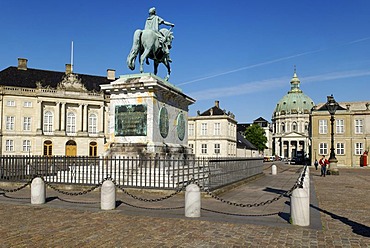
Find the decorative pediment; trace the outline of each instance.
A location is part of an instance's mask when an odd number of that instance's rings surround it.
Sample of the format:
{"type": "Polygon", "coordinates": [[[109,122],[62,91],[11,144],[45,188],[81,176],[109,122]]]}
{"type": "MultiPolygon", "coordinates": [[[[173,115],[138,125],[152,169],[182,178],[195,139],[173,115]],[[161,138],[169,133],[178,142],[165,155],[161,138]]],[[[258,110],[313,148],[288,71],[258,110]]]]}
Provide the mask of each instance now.
{"type": "Polygon", "coordinates": [[[84,91],[88,91],[82,83],[82,81],[78,76],[78,75],[71,73],[69,73],[64,76],[62,80],[58,85],[57,88],[58,90],[75,91],[81,92],[84,91]]]}

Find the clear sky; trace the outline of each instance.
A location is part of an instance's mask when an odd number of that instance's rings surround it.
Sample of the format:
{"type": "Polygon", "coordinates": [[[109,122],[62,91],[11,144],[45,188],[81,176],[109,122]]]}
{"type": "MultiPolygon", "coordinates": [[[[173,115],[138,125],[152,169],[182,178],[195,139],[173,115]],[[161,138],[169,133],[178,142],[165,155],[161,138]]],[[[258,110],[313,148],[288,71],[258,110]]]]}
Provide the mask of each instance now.
{"type": "MultiPolygon", "coordinates": [[[[221,108],[234,113],[239,123],[251,122],[261,116],[270,121],[276,104],[288,91],[295,66],[301,82],[301,89],[317,103],[325,102],[327,95],[333,94],[337,101],[370,101],[370,0],[344,0],[329,1],[287,0],[282,1],[272,0],[247,1],[237,0],[222,1],[218,0],[179,1],[169,0],[152,1],[148,0],[108,0],[102,1],[80,0],[47,1],[39,0],[0,0],[0,70],[17,65],[17,57],[28,58],[28,67],[49,70],[65,71],[65,64],[70,63],[71,40],[74,42],[74,71],[78,73],[105,76],[107,69],[116,69],[116,75],[139,73],[138,69],[131,71],[126,67],[126,59],[132,45],[133,32],[137,29],[143,29],[150,7],[156,7],[158,15],[164,19],[175,24],[173,31],[175,37],[171,51],[172,65],[171,83],[181,88],[184,93],[197,100],[190,108],[189,115],[194,116],[198,109],[202,112],[213,106],[215,100],[219,100],[221,108]]],[[[160,64],[158,76],[165,77],[165,67],[160,64]]],[[[145,72],[153,72],[152,65],[145,67],[145,72]]]]}

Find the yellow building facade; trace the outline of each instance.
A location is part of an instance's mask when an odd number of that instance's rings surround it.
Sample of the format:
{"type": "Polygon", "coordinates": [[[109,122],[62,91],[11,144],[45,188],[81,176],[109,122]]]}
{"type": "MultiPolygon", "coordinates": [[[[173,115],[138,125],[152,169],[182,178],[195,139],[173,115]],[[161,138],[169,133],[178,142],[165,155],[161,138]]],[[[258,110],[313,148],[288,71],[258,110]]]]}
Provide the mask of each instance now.
{"type": "MultiPolygon", "coordinates": [[[[369,151],[370,145],[370,115],[369,102],[339,102],[340,107],[336,112],[334,116],[334,150],[338,163],[338,167],[360,167],[361,163],[361,158],[365,151],[369,151]]],[[[329,159],[331,146],[331,128],[330,115],[326,108],[324,102],[314,107],[311,114],[311,121],[312,157],[312,163],[323,155],[325,155],[329,159]]]]}

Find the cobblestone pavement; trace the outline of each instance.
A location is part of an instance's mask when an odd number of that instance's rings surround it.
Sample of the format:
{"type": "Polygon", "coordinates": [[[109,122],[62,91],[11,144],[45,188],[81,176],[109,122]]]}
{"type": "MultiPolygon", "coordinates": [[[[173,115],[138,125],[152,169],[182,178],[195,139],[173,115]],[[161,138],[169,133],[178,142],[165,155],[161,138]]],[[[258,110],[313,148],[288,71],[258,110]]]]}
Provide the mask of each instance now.
{"type": "MultiPolygon", "coordinates": [[[[27,193],[9,193],[0,195],[0,235],[1,239],[0,247],[164,247],[370,247],[370,168],[340,169],[340,176],[319,177],[319,171],[310,168],[311,180],[316,195],[311,197],[311,213],[317,212],[322,217],[312,221],[309,227],[292,226],[288,223],[289,205],[289,198],[284,197],[278,201],[258,208],[236,209],[208,197],[202,197],[202,207],[224,212],[238,213],[234,216],[202,211],[202,218],[184,218],[184,209],[170,209],[164,212],[142,209],[148,206],[147,202],[142,203],[130,201],[128,197],[121,194],[117,196],[121,204],[114,211],[101,211],[97,202],[99,194],[96,192],[89,195],[79,197],[78,200],[92,203],[84,205],[58,200],[59,196],[47,191],[48,201],[45,205],[30,205],[27,193]],[[129,207],[125,202],[129,202],[142,208],[129,207]],[[318,204],[314,203],[313,197],[318,199],[318,204]]],[[[272,176],[266,164],[265,176],[244,184],[219,196],[229,201],[245,203],[252,202],[263,202],[291,188],[297,177],[298,166],[290,166],[278,163],[278,175],[272,176]]],[[[183,195],[169,199],[170,203],[161,202],[156,207],[174,207],[183,205],[183,195]]],[[[76,199],[65,197],[63,199],[76,199]]]]}

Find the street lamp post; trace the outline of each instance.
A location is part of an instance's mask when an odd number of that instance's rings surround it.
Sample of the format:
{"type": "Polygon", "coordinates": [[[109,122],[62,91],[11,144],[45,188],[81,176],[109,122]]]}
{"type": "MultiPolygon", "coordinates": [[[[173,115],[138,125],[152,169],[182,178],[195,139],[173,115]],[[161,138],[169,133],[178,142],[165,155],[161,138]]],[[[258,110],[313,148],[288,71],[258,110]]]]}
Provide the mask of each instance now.
{"type": "Polygon", "coordinates": [[[334,116],[337,109],[339,105],[335,100],[332,94],[331,96],[327,96],[327,101],[326,105],[327,109],[330,114],[331,118],[330,117],[331,127],[331,149],[329,161],[330,165],[330,169],[329,170],[331,175],[339,175],[339,172],[337,167],[337,163],[338,161],[335,156],[334,139],[334,120],[335,120],[334,116]]]}

